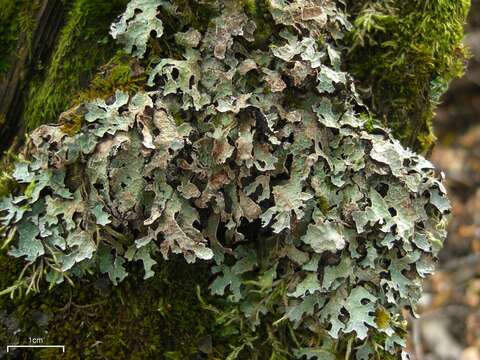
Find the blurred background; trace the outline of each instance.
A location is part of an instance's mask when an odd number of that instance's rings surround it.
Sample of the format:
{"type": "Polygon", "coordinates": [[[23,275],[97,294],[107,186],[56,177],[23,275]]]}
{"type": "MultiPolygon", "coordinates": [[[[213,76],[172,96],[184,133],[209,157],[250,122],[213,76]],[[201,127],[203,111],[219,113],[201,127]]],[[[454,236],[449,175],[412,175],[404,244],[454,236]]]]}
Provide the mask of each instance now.
{"type": "Polygon", "coordinates": [[[441,253],[437,273],[424,284],[425,292],[419,307],[420,319],[411,321],[409,350],[414,360],[480,360],[480,0],[472,0],[472,8],[469,19],[466,41],[472,56],[469,62],[467,73],[463,78],[453,82],[449,91],[443,98],[434,123],[438,142],[431,155],[431,159],[446,175],[448,189],[453,208],[447,241],[441,253]]]}

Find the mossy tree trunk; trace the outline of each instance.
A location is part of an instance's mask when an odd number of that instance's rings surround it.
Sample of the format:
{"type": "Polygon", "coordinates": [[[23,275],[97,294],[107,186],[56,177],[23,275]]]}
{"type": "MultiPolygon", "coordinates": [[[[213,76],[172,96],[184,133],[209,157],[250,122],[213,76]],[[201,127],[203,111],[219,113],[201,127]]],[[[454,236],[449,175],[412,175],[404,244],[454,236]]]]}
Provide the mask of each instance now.
{"type": "Polygon", "coordinates": [[[115,54],[118,49],[109,38],[108,31],[111,21],[120,14],[128,1],[124,0],[103,1],[99,0],[37,0],[33,1],[19,0],[1,0],[0,5],[0,49],[1,53],[0,66],[0,136],[2,140],[0,147],[2,152],[10,148],[12,144],[21,143],[26,133],[42,123],[56,123],[61,112],[67,110],[81,90],[86,87],[101,65],[106,64],[115,54]]]}
{"type": "MultiPolygon", "coordinates": [[[[24,18],[22,24],[19,18],[16,28],[18,39],[15,45],[10,45],[10,49],[2,48],[2,56],[6,65],[0,81],[0,117],[2,124],[0,131],[0,137],[2,141],[0,145],[2,151],[8,149],[17,137],[24,137],[25,125],[22,119],[23,110],[25,106],[29,84],[39,63],[48,63],[51,53],[59,34],[60,29],[64,22],[66,10],[64,2],[53,0],[37,0],[31,8],[25,9],[20,13],[24,18]],[[33,24],[33,29],[28,29],[25,25],[29,19],[33,24]]],[[[12,22],[19,14],[12,13],[12,22]]],[[[5,23],[1,26],[12,26],[11,23],[5,23]]],[[[20,11],[20,4],[14,9],[20,11]]]]}
{"type": "MultiPolygon", "coordinates": [[[[208,287],[209,273],[204,265],[186,265],[181,258],[162,264],[162,273],[147,281],[141,280],[140,269],[137,277],[131,276],[118,287],[112,287],[109,282],[83,280],[74,287],[66,283],[46,292],[11,301],[4,297],[0,298],[0,343],[26,342],[29,337],[43,337],[45,343],[67,344],[66,358],[163,358],[167,359],[204,358],[220,359],[222,355],[212,352],[211,342],[216,340],[214,312],[209,310],[196,289],[208,287]]],[[[0,94],[0,146],[6,163],[20,148],[27,133],[39,124],[56,122],[62,112],[78,102],[79,98],[108,97],[118,88],[135,86],[137,79],[143,76],[137,69],[135,63],[124,59],[122,53],[109,38],[108,31],[110,24],[125,7],[127,0],[38,0],[32,3],[21,0],[0,0],[0,35],[8,34],[0,43],[0,66],[0,94]],[[11,7],[1,6],[10,1],[11,7]],[[2,14],[2,8],[10,10],[2,14]]],[[[454,62],[454,69],[446,74],[435,73],[436,69],[425,68],[430,59],[424,59],[417,64],[400,64],[393,69],[400,75],[408,65],[410,73],[403,78],[386,79],[384,63],[374,70],[373,60],[382,57],[381,48],[375,40],[390,41],[383,32],[373,26],[373,30],[360,29],[368,39],[367,44],[361,44],[353,31],[349,66],[365,86],[371,88],[371,108],[383,119],[388,111],[394,114],[393,128],[405,144],[412,146],[417,150],[427,150],[431,145],[431,120],[436,93],[431,95],[435,87],[430,87],[430,81],[448,81],[460,72],[458,61],[454,62]],[[404,88],[410,80],[408,76],[421,72],[424,89],[404,88]],[[393,90],[381,102],[375,98],[387,89],[393,90]],[[375,76],[368,77],[373,68],[375,76]],[[388,98],[397,100],[388,104],[388,98]]],[[[0,291],[10,286],[22,269],[22,263],[6,257],[4,248],[0,254],[0,291]]],[[[397,12],[388,7],[388,17],[412,15],[413,26],[423,24],[422,18],[414,18],[416,8],[401,5],[397,12]]],[[[394,34],[402,34],[406,37],[398,41],[409,41],[407,36],[415,36],[415,30],[405,35],[410,26],[397,18],[397,22],[387,22],[394,34]]],[[[452,53],[458,49],[458,38],[446,44],[437,38],[438,43],[445,45],[444,53],[452,53]]],[[[28,354],[37,358],[56,358],[56,353],[50,349],[28,354]]],[[[356,15],[362,15],[368,0],[354,6],[356,15]]],[[[439,61],[444,61],[439,54],[428,54],[439,61]]],[[[424,43],[433,41],[429,36],[425,36],[424,43]]],[[[392,53],[388,53],[385,61],[391,61],[392,53]]],[[[16,356],[22,358],[26,352],[17,352],[16,356]]],[[[460,12],[465,11],[466,6],[455,8],[460,12]]],[[[216,343],[215,349],[222,349],[223,344],[216,343]]],[[[402,43],[394,51],[402,51],[402,43]]],[[[416,5],[416,0],[404,2],[416,5]]],[[[431,12],[440,11],[433,6],[431,12]]],[[[0,358],[5,355],[0,348],[0,358]]]]}
{"type": "MultiPolygon", "coordinates": [[[[65,283],[51,290],[11,300],[6,296],[0,296],[0,340],[2,344],[28,343],[30,337],[42,338],[45,344],[67,344],[67,351],[64,358],[71,359],[139,359],[152,358],[183,359],[198,352],[199,347],[208,352],[214,326],[213,313],[204,309],[198,297],[197,286],[208,287],[208,270],[203,266],[186,265],[182,259],[162,264],[162,272],[152,280],[143,282],[141,274],[126,280],[118,287],[112,287],[109,282],[90,282],[86,279],[73,287],[65,283]]],[[[135,86],[137,76],[135,67],[113,42],[108,33],[111,22],[124,10],[128,0],[37,0],[33,2],[21,0],[0,0],[0,134],[3,163],[8,167],[11,160],[21,149],[30,130],[43,123],[55,123],[63,111],[85,98],[108,97],[118,88],[135,86]]],[[[23,262],[13,260],[6,255],[6,248],[0,251],[0,290],[8,288],[22,270],[23,262]]],[[[55,359],[59,355],[55,350],[13,351],[8,355],[2,346],[0,357],[55,359]]],[[[0,192],[9,191],[1,184],[0,192]]]]}

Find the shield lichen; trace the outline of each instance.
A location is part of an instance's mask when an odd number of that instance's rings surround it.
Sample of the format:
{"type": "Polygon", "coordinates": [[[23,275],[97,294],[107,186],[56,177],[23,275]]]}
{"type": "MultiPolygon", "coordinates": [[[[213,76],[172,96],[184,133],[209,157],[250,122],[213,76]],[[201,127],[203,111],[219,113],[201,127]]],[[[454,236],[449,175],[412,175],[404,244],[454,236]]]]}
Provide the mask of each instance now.
{"type": "MultiPolygon", "coordinates": [[[[431,163],[400,144],[389,131],[371,121],[351,76],[344,68],[345,34],[353,31],[342,1],[252,1],[214,0],[195,5],[188,1],[132,0],[125,15],[112,26],[112,32],[138,60],[147,75],[137,81],[134,89],[119,89],[102,99],[87,99],[62,117],[76,125],[43,125],[32,132],[23,159],[17,162],[12,176],[20,187],[0,202],[4,236],[11,241],[9,255],[28,260],[25,275],[16,281],[12,290],[38,290],[44,281],[56,290],[65,283],[101,277],[120,287],[136,275],[141,264],[144,279],[155,280],[165,264],[158,264],[160,255],[167,261],[179,253],[188,262],[206,265],[212,304],[203,304],[215,314],[220,336],[229,341],[229,347],[218,347],[219,358],[277,359],[350,356],[359,359],[400,357],[404,343],[405,325],[400,311],[404,306],[413,309],[421,291],[421,279],[430,274],[445,234],[444,227],[449,208],[444,188],[431,163]],[[200,27],[196,16],[200,7],[205,20],[200,27]],[[263,22],[276,31],[265,36],[263,22]]],[[[154,349],[144,356],[161,353],[165,358],[183,355],[172,351],[167,355],[154,349]]],[[[119,74],[129,78],[130,63],[119,74]]]]}

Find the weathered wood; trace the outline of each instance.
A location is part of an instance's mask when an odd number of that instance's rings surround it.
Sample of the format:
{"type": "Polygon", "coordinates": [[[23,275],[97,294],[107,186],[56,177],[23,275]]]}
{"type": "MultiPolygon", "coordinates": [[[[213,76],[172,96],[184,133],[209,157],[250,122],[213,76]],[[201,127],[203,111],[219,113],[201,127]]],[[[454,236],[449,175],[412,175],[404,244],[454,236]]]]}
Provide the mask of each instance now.
{"type": "Polygon", "coordinates": [[[32,37],[31,45],[29,46],[26,33],[22,33],[18,42],[16,53],[12,57],[11,62],[12,66],[2,79],[0,79],[0,119],[3,121],[0,124],[0,150],[2,152],[11,147],[12,143],[20,143],[24,135],[24,125],[22,119],[22,115],[24,108],[25,98],[28,93],[29,78],[30,80],[35,73],[35,66],[38,62],[47,63],[55,44],[58,35],[65,18],[66,10],[65,2],[58,0],[37,0],[39,6],[35,18],[36,25],[32,37]]]}

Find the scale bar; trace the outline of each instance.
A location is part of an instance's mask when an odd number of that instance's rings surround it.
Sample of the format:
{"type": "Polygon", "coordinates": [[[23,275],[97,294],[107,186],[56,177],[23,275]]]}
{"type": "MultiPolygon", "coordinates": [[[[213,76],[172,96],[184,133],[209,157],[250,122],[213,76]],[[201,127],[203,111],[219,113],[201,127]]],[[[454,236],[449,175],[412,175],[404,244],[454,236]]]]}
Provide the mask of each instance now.
{"type": "Polygon", "coordinates": [[[7,353],[9,352],[12,347],[12,349],[15,348],[61,348],[63,353],[65,353],[65,346],[63,345],[8,345],[7,348],[7,353]]]}

